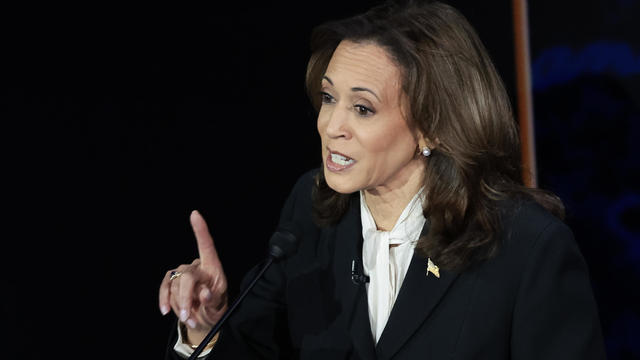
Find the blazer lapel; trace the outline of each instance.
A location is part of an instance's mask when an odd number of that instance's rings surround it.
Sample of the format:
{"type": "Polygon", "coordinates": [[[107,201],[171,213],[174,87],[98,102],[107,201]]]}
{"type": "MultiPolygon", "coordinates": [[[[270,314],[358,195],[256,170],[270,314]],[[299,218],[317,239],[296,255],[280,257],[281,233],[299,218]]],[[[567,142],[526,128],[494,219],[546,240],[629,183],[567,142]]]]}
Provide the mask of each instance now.
{"type": "MultiPolygon", "coordinates": [[[[421,325],[439,302],[458,275],[452,272],[440,270],[440,279],[430,272],[427,277],[427,258],[414,254],[401,288],[384,330],[376,347],[377,359],[390,359],[421,325]]],[[[426,223],[422,233],[426,232],[428,226],[426,223]]]]}
{"type": "Polygon", "coordinates": [[[369,320],[367,296],[364,283],[361,285],[357,285],[358,289],[353,317],[350,328],[350,333],[353,345],[359,359],[376,359],[374,343],[369,320]]]}
{"type": "Polygon", "coordinates": [[[348,314],[347,325],[354,349],[357,354],[355,358],[366,360],[375,359],[375,345],[373,341],[368,312],[368,305],[365,284],[355,284],[351,278],[351,265],[353,260],[358,260],[356,265],[359,269],[359,273],[362,274],[362,231],[361,227],[359,197],[353,197],[350,208],[336,228],[335,240],[344,243],[335,245],[339,248],[344,249],[342,254],[336,254],[336,263],[340,268],[337,272],[338,289],[343,289],[342,300],[343,310],[348,314]]]}

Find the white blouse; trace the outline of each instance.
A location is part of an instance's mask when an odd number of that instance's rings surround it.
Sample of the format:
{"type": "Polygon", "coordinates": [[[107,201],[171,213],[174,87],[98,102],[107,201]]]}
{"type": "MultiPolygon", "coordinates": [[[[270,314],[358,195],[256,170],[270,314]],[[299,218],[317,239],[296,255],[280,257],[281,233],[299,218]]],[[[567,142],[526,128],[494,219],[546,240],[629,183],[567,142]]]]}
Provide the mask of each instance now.
{"type": "Polygon", "coordinates": [[[365,201],[364,192],[360,191],[361,216],[363,243],[363,259],[364,273],[370,277],[370,281],[367,285],[368,306],[370,323],[373,337],[376,344],[379,340],[391,312],[412,258],[416,244],[426,220],[423,215],[423,205],[424,197],[422,187],[405,208],[391,231],[379,231],[365,201]]]}

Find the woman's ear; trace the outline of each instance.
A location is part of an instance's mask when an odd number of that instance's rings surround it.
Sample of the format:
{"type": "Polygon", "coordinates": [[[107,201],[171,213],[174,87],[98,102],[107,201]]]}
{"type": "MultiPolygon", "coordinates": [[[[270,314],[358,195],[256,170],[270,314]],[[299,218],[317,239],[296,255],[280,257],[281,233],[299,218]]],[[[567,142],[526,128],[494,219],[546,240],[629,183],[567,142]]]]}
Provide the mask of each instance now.
{"type": "Polygon", "coordinates": [[[439,139],[435,137],[435,141],[423,135],[422,132],[418,131],[417,138],[418,148],[423,149],[424,147],[428,147],[431,150],[435,149],[440,143],[439,139]]]}
{"type": "Polygon", "coordinates": [[[428,138],[424,138],[425,145],[431,149],[433,150],[433,149],[437,148],[439,144],[439,141],[436,137],[435,141],[432,141],[428,138]]]}

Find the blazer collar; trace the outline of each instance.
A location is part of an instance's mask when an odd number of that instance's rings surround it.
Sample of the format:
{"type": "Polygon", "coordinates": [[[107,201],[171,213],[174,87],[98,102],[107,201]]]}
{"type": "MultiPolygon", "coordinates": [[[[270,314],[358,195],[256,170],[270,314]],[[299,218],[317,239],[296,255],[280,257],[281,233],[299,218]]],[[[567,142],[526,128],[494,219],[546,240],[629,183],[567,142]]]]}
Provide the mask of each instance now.
{"type": "Polygon", "coordinates": [[[345,290],[342,295],[343,309],[348,312],[347,327],[355,351],[354,358],[365,360],[372,360],[376,358],[375,351],[375,345],[373,339],[369,320],[366,289],[364,284],[355,284],[351,278],[351,269],[352,261],[356,259],[356,266],[359,274],[363,274],[362,263],[362,228],[360,218],[360,211],[359,198],[354,196],[347,212],[336,228],[336,240],[344,242],[346,250],[345,255],[341,257],[339,266],[349,270],[348,276],[341,276],[335,280],[339,282],[338,287],[345,290]]]}
{"type": "MultiPolygon", "coordinates": [[[[457,273],[441,270],[439,278],[432,274],[427,275],[427,262],[428,258],[416,253],[413,257],[388,321],[375,349],[376,351],[377,359],[390,359],[403,345],[427,318],[457,277],[457,273]]],[[[428,220],[424,225],[421,236],[427,235],[428,230],[428,220]]]]}

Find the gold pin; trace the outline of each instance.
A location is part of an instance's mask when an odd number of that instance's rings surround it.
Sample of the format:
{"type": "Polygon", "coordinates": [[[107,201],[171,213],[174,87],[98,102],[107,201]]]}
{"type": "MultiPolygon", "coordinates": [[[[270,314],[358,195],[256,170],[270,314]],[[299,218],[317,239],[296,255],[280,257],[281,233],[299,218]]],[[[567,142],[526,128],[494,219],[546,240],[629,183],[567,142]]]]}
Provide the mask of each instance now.
{"type": "Polygon", "coordinates": [[[428,276],[430,271],[432,273],[438,278],[440,277],[439,270],[438,266],[435,265],[429,257],[428,260],[427,267],[427,271],[426,275],[428,276]]]}

